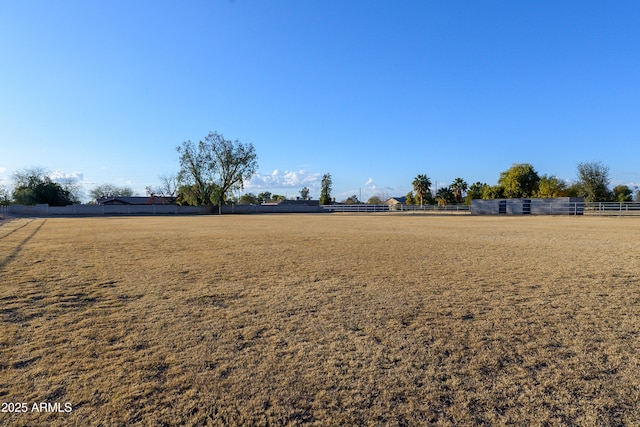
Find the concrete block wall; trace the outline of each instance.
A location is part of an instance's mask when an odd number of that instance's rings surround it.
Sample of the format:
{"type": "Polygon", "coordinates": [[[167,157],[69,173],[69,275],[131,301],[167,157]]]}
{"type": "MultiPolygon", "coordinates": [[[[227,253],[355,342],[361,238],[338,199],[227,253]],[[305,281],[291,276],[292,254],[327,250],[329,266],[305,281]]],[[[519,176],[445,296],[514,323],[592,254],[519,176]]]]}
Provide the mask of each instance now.
{"type": "Polygon", "coordinates": [[[180,214],[202,214],[211,213],[211,207],[188,206],[166,205],[72,205],[60,207],[55,207],[45,204],[43,205],[28,206],[22,205],[10,205],[8,210],[10,214],[30,216],[89,216],[112,215],[157,215],[180,214]]]}
{"type": "Polygon", "coordinates": [[[583,214],[584,208],[584,200],[581,198],[559,197],[555,198],[508,199],[472,200],[471,207],[471,213],[474,215],[499,215],[500,205],[501,201],[506,204],[506,215],[523,215],[524,211],[525,201],[530,201],[530,214],[535,215],[579,215],[583,214]]]}

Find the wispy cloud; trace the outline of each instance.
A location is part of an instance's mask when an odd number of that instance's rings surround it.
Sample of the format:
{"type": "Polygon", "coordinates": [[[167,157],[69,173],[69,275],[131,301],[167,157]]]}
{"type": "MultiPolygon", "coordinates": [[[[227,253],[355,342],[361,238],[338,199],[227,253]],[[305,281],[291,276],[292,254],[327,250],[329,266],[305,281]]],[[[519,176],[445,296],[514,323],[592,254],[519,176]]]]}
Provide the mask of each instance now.
{"type": "Polygon", "coordinates": [[[62,182],[69,183],[73,183],[84,184],[84,174],[79,172],[66,173],[60,170],[55,170],[57,171],[52,172],[49,176],[53,181],[61,183],[62,182]]]}
{"type": "Polygon", "coordinates": [[[611,180],[611,187],[618,185],[626,185],[634,191],[636,187],[640,187],[640,173],[636,171],[622,171],[615,174],[611,180]]]}
{"type": "Polygon", "coordinates": [[[364,185],[364,190],[366,188],[367,194],[374,195],[379,195],[391,197],[398,196],[397,192],[401,191],[399,188],[390,186],[381,186],[376,183],[374,179],[370,177],[367,180],[364,185]]]}
{"type": "Polygon", "coordinates": [[[406,194],[406,190],[403,192],[401,188],[397,187],[380,185],[376,183],[376,182],[373,178],[369,177],[363,184],[362,186],[356,189],[352,189],[336,194],[335,196],[338,201],[354,195],[358,197],[362,197],[362,201],[365,201],[372,196],[377,196],[384,200],[385,199],[406,194]]]}

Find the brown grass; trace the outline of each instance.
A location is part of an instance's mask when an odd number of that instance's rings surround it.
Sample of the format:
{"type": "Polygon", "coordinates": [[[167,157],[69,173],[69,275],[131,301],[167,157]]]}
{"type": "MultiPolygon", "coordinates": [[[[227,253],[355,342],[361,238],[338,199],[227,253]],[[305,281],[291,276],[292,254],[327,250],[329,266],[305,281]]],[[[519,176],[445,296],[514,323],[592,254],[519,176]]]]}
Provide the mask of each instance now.
{"type": "Polygon", "coordinates": [[[638,425],[640,418],[640,222],[636,219],[577,217],[453,217],[327,214],[200,217],[69,219],[19,219],[0,226],[0,402],[71,402],[72,413],[0,413],[0,425],[20,426],[197,425],[638,425]]]}

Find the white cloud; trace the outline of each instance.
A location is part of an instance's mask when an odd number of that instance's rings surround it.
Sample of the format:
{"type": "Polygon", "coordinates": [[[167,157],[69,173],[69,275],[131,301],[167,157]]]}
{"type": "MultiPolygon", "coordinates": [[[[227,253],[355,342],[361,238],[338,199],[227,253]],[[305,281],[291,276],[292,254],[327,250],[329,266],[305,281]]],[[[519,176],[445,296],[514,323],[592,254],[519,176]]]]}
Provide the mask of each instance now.
{"type": "Polygon", "coordinates": [[[373,178],[369,177],[362,186],[337,193],[334,196],[338,201],[343,200],[354,195],[366,202],[370,197],[375,196],[379,197],[384,200],[390,197],[395,197],[406,194],[406,190],[403,191],[401,187],[384,186],[378,185],[373,178]]]}
{"type": "Polygon", "coordinates": [[[308,187],[317,188],[322,178],[322,174],[318,173],[312,173],[303,169],[296,171],[281,171],[277,169],[269,174],[261,174],[259,173],[253,176],[251,180],[246,186],[247,189],[267,189],[308,187]]]}
{"type": "Polygon", "coordinates": [[[57,171],[52,172],[49,176],[53,181],[61,183],[61,182],[68,183],[76,183],[80,184],[84,183],[84,174],[79,172],[73,172],[69,174],[65,173],[60,170],[55,170],[57,171]]]}
{"type": "Polygon", "coordinates": [[[58,169],[48,175],[51,179],[51,180],[69,188],[79,200],[86,201],[85,193],[87,185],[92,183],[85,181],[83,173],[79,172],[66,173],[58,169]]]}
{"type": "Polygon", "coordinates": [[[380,195],[384,196],[393,197],[398,196],[397,192],[401,190],[396,187],[386,186],[380,186],[375,182],[373,178],[368,178],[364,184],[364,188],[368,195],[380,195]]]}

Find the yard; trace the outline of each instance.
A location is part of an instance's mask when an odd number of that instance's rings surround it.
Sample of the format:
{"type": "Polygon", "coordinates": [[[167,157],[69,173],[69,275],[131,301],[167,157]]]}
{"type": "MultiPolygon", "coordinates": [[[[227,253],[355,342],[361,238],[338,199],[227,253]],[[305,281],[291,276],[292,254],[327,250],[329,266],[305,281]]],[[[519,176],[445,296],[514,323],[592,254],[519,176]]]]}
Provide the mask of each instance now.
{"type": "Polygon", "coordinates": [[[22,218],[0,225],[0,422],[1,426],[221,425],[573,425],[577,426],[636,425],[640,422],[640,226],[638,218],[433,216],[381,214],[270,215],[172,217],[22,218]]]}

